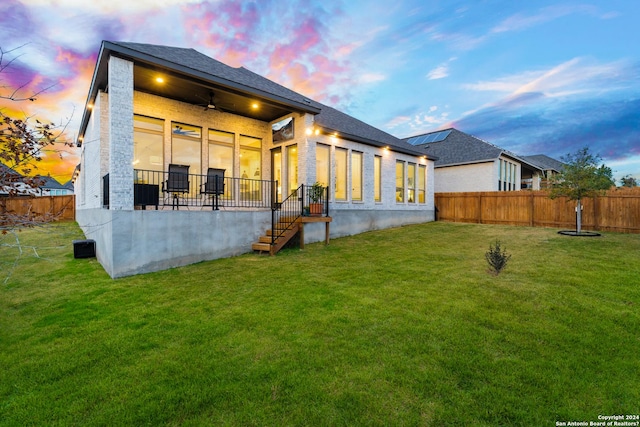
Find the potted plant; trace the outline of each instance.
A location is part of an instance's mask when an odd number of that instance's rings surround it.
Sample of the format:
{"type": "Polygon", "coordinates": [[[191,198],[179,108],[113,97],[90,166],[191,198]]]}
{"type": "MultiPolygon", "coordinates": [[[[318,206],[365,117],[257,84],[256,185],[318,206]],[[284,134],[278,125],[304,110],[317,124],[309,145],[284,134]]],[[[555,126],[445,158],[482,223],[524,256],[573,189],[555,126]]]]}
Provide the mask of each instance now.
{"type": "Polygon", "coordinates": [[[308,194],[311,201],[309,205],[309,211],[311,215],[322,215],[323,205],[321,201],[324,195],[325,189],[320,182],[316,182],[308,188],[308,194]]]}

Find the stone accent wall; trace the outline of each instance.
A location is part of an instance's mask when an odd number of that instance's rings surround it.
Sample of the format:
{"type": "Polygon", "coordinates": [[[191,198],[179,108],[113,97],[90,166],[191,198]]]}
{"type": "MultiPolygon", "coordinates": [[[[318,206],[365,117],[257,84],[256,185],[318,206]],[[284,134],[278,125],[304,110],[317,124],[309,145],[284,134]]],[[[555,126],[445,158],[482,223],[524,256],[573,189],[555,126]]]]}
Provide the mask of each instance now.
{"type": "Polygon", "coordinates": [[[113,56],[109,60],[109,93],[108,102],[110,114],[108,123],[109,131],[109,198],[111,210],[133,210],[133,168],[132,164],[133,152],[133,63],[113,56]]]}

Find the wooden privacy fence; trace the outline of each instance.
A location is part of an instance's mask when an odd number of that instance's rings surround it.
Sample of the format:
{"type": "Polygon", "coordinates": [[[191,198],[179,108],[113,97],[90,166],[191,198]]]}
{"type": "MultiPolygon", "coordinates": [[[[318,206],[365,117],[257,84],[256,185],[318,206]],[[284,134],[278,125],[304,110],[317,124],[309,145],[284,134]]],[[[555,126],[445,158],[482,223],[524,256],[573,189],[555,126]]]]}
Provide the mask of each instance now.
{"type": "Polygon", "coordinates": [[[0,198],[0,213],[2,216],[6,215],[33,215],[33,218],[41,219],[46,218],[54,220],[75,220],[75,195],[65,195],[63,196],[25,197],[0,198]]]}
{"type": "MultiPolygon", "coordinates": [[[[437,210],[437,220],[461,222],[561,228],[575,230],[576,224],[575,201],[570,201],[566,198],[549,199],[547,191],[523,191],[510,192],[475,192],[453,193],[435,193],[435,203],[437,210]]],[[[585,230],[610,231],[628,233],[640,233],[640,188],[612,189],[602,196],[583,199],[582,226],[585,230]]]]}

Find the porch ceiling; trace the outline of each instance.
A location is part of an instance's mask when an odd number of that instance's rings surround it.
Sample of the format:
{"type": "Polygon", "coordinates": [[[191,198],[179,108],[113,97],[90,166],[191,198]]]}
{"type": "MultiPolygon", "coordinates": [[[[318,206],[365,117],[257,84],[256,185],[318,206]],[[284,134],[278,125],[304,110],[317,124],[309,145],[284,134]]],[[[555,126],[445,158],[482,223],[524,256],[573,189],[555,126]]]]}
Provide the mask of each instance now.
{"type": "Polygon", "coordinates": [[[269,122],[292,112],[290,108],[238,90],[209,82],[185,78],[178,75],[169,70],[157,67],[142,66],[135,64],[134,69],[134,85],[136,90],[179,101],[199,106],[203,108],[209,103],[210,91],[214,94],[213,103],[216,107],[216,110],[264,121],[269,122]],[[155,80],[160,77],[164,80],[161,84],[155,80]]]}

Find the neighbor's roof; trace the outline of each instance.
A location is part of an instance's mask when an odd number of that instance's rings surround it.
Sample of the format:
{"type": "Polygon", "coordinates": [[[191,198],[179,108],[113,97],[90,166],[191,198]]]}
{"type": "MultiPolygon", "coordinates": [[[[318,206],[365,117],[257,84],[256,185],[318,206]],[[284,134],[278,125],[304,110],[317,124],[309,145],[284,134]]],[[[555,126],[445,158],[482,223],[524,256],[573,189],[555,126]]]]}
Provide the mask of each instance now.
{"type": "Polygon", "coordinates": [[[67,189],[63,185],[56,180],[56,179],[49,176],[42,176],[38,177],[42,180],[42,183],[39,188],[44,189],[67,189]]]}
{"type": "MultiPolygon", "coordinates": [[[[242,67],[231,67],[190,48],[184,48],[125,42],[115,42],[103,41],[87,99],[87,105],[91,103],[96,95],[99,87],[106,87],[108,57],[113,55],[150,66],[156,66],[180,75],[184,78],[190,78],[235,89],[244,93],[251,93],[287,107],[291,110],[314,114],[316,124],[326,132],[337,132],[339,137],[375,146],[388,146],[392,150],[412,155],[425,156],[425,153],[402,140],[335,109],[322,104],[242,67]]],[[[79,135],[84,135],[90,115],[85,107],[79,135]]]]}
{"type": "Polygon", "coordinates": [[[541,169],[546,170],[552,170],[557,172],[561,172],[564,166],[563,163],[548,156],[541,154],[536,155],[524,156],[522,157],[531,163],[538,165],[541,169]]]}
{"type": "Polygon", "coordinates": [[[435,167],[443,167],[494,161],[501,156],[506,156],[511,158],[516,161],[535,169],[540,169],[540,167],[527,161],[513,153],[488,142],[460,131],[454,128],[450,128],[406,138],[404,140],[423,148],[428,155],[437,157],[435,163],[435,167]],[[420,143],[423,141],[435,141],[433,142],[420,143]]]}

